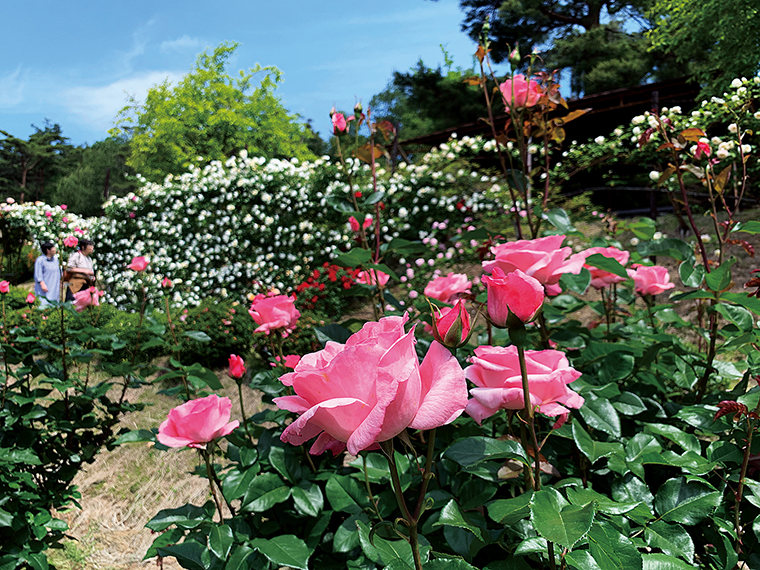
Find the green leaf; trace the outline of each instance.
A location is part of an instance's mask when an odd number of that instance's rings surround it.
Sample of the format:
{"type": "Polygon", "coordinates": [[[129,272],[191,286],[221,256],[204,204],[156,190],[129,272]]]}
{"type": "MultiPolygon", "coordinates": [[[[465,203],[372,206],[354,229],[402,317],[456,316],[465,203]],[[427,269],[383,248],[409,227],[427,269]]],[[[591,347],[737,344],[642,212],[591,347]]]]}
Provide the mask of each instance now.
{"type": "Polygon", "coordinates": [[[340,255],[332,261],[335,264],[344,267],[357,267],[365,264],[370,261],[372,254],[368,249],[358,248],[354,248],[340,255]]]}
{"type": "Polygon", "coordinates": [[[636,361],[635,357],[631,354],[620,352],[613,352],[605,357],[602,362],[599,371],[601,381],[606,383],[619,381],[629,376],[633,371],[635,367],[636,361]]]}
{"type": "Polygon", "coordinates": [[[199,543],[191,540],[178,544],[165,546],[157,548],[158,555],[162,557],[174,557],[180,565],[188,570],[207,570],[202,560],[202,556],[206,551],[206,547],[199,543]]]}
{"type": "Polygon", "coordinates": [[[153,531],[159,532],[164,530],[170,526],[175,525],[180,528],[187,529],[195,528],[204,522],[212,520],[207,506],[201,507],[190,504],[187,504],[181,507],[173,509],[165,509],[158,512],[145,526],[153,531]]]}
{"type": "Polygon", "coordinates": [[[594,440],[583,428],[578,421],[572,422],[572,430],[573,438],[580,451],[590,460],[593,465],[599,458],[607,457],[617,451],[623,451],[622,444],[615,442],[602,442],[594,440]]]}
{"type": "Polygon", "coordinates": [[[13,522],[13,515],[10,513],[0,508],[0,527],[11,527],[13,522]]]}
{"type": "Polygon", "coordinates": [[[302,481],[298,487],[291,488],[291,495],[294,501],[295,508],[301,515],[306,516],[317,517],[324,507],[324,498],[321,489],[317,484],[306,481],[302,481]]]}
{"type": "Polygon", "coordinates": [[[634,392],[622,392],[612,403],[616,410],[623,414],[631,416],[637,415],[647,410],[647,408],[643,401],[634,392]]]}
{"type": "Polygon", "coordinates": [[[208,538],[208,548],[218,559],[225,561],[230,552],[234,541],[232,529],[226,524],[212,526],[208,538]]]}
{"type": "MultiPolygon", "coordinates": [[[[376,563],[388,566],[396,560],[400,560],[411,568],[414,568],[414,563],[413,556],[410,544],[406,540],[389,541],[378,536],[374,535],[371,542],[369,537],[370,533],[369,526],[360,520],[356,520],[356,524],[359,534],[360,544],[365,555],[376,563]]],[[[420,555],[424,563],[427,560],[430,549],[429,543],[420,535],[420,555]]]]}
{"type": "Polygon", "coordinates": [[[690,263],[684,262],[679,265],[679,276],[684,286],[696,288],[700,287],[706,273],[704,266],[700,265],[694,265],[690,263]]]}
{"type": "Polygon", "coordinates": [[[654,506],[661,519],[667,522],[675,522],[687,525],[697,524],[709,516],[720,503],[722,496],[720,492],[711,490],[706,486],[697,482],[689,482],[683,477],[667,480],[656,493],[654,506]]]}
{"type": "Polygon", "coordinates": [[[531,490],[511,499],[501,499],[491,502],[487,507],[487,511],[490,518],[496,522],[505,526],[509,526],[529,516],[530,512],[529,504],[533,494],[531,490]]]}
{"type": "Polygon", "coordinates": [[[472,437],[457,441],[445,451],[444,456],[465,467],[473,466],[485,460],[500,459],[513,459],[530,466],[530,464],[521,445],[516,442],[508,440],[500,440],[484,437],[472,437]]]}
{"type": "Polygon", "coordinates": [[[649,553],[643,555],[643,570],[694,570],[694,566],[683,561],[678,558],[673,557],[666,554],[658,553],[649,553]]]}
{"type": "Polygon", "coordinates": [[[30,553],[27,557],[27,561],[33,570],[48,570],[49,566],[46,554],[43,552],[36,552],[30,553]]]}
{"type": "Polygon", "coordinates": [[[620,419],[618,413],[609,401],[589,394],[586,398],[584,404],[579,410],[581,415],[588,425],[594,428],[616,437],[620,437],[621,433],[620,419]]]}
{"type": "Polygon", "coordinates": [[[415,242],[399,238],[393,238],[390,242],[381,246],[381,251],[393,251],[404,256],[412,256],[425,254],[428,252],[429,248],[420,242],[415,242]]]}
{"type": "Polygon", "coordinates": [[[157,550],[159,548],[178,543],[184,537],[184,531],[179,528],[174,528],[164,532],[157,537],[147,551],[143,559],[143,561],[158,555],[157,550]]]}
{"type": "Polygon", "coordinates": [[[120,445],[125,443],[146,442],[156,442],[156,434],[149,430],[141,429],[139,430],[133,430],[123,434],[115,440],[114,445],[120,445]]]}
{"type": "Polygon", "coordinates": [[[256,551],[245,544],[236,546],[224,567],[224,570],[247,570],[251,567],[247,563],[248,558],[256,551]]]}
{"type": "MultiPolygon", "coordinates": [[[[568,289],[580,295],[584,295],[591,281],[591,272],[584,266],[578,274],[564,273],[561,277],[559,282],[563,290],[568,289]]],[[[566,307],[564,308],[558,304],[558,300],[555,298],[551,304],[566,312],[572,312],[566,307]]],[[[581,303],[574,311],[586,304],[573,298],[576,304],[581,303]]]]}
{"type": "MultiPolygon", "coordinates": [[[[568,500],[575,505],[584,506],[595,501],[597,511],[608,515],[615,516],[629,513],[637,508],[642,507],[649,510],[642,502],[620,502],[614,501],[605,495],[600,494],[595,491],[581,487],[569,487],[565,490],[568,500]]],[[[653,515],[648,518],[655,518],[653,515]]]]}
{"type": "Polygon", "coordinates": [[[436,558],[436,559],[428,562],[423,565],[423,570],[479,570],[460,558],[436,558]]]}
{"type": "Polygon", "coordinates": [[[359,534],[357,531],[356,521],[360,520],[365,524],[369,524],[369,519],[366,514],[362,513],[357,515],[353,515],[344,521],[335,532],[332,543],[334,552],[349,552],[360,545],[359,534]]]}
{"type": "Polygon", "coordinates": [[[555,208],[543,214],[543,218],[549,221],[559,232],[565,234],[576,230],[573,225],[567,212],[560,208],[555,208]]]}
{"type": "Polygon", "coordinates": [[[270,539],[265,539],[257,538],[250,541],[250,545],[257,550],[277,566],[287,566],[301,570],[308,570],[308,560],[313,551],[299,538],[292,535],[283,535],[270,539]]]}
{"type": "Polygon", "coordinates": [[[627,279],[628,275],[625,269],[616,259],[605,256],[599,253],[586,257],[586,264],[621,277],[627,279]]]}
{"type": "Polygon", "coordinates": [[[233,469],[228,472],[222,483],[223,496],[229,501],[239,499],[244,496],[248,488],[260,470],[256,467],[243,470],[239,469],[233,469]]]}
{"type": "Polygon", "coordinates": [[[531,520],[537,532],[547,540],[558,544],[568,549],[572,549],[574,545],[588,533],[594,519],[595,507],[592,502],[585,506],[569,505],[562,506],[564,499],[555,489],[543,489],[534,493],[530,503],[531,520]]]}
{"type": "Polygon", "coordinates": [[[645,528],[645,536],[648,546],[660,549],[666,554],[683,558],[690,563],[693,559],[694,555],[694,545],[690,535],[680,524],[670,524],[661,520],[657,520],[645,528]]]}
{"type": "Polygon", "coordinates": [[[272,473],[262,473],[252,481],[245,494],[241,502],[241,510],[247,512],[265,512],[271,508],[276,504],[286,501],[290,495],[290,490],[276,474],[272,473]]]}
{"type": "Polygon", "coordinates": [[[623,535],[610,525],[606,524],[594,523],[587,536],[589,544],[589,549],[593,558],[602,570],[642,570],[643,563],[641,555],[629,538],[623,535]]]}
{"type": "Polygon", "coordinates": [[[572,552],[568,552],[565,558],[570,568],[577,570],[602,570],[593,558],[588,550],[577,550],[572,552]]]}
{"type": "Polygon", "coordinates": [[[199,331],[187,331],[181,335],[196,341],[205,343],[211,341],[211,339],[205,332],[199,331]]]}
{"type": "Polygon", "coordinates": [[[471,532],[480,540],[484,540],[481,529],[474,525],[464,513],[460,510],[456,501],[452,498],[444,507],[441,511],[438,520],[433,525],[434,527],[447,525],[462,528],[471,532]]]}
{"type": "Polygon", "coordinates": [[[346,512],[350,514],[358,514],[362,512],[364,506],[368,505],[368,500],[365,493],[360,487],[355,479],[349,476],[332,476],[328,481],[326,485],[326,496],[333,510],[341,512],[346,512]]]}
{"type": "Polygon", "coordinates": [[[751,220],[750,221],[738,223],[732,231],[732,232],[744,232],[752,234],[756,234],[760,233],[760,221],[751,220]]]}
{"type": "Polygon", "coordinates": [[[648,241],[639,243],[637,250],[641,257],[660,256],[665,256],[670,257],[679,261],[687,261],[693,264],[695,259],[694,253],[692,247],[681,239],[671,238],[667,238],[656,241],[648,241]]]}
{"type": "Polygon", "coordinates": [[[742,331],[748,332],[753,330],[754,323],[754,319],[751,312],[744,307],[719,303],[713,308],[730,322],[738,327],[742,331]]]}
{"type": "Polygon", "coordinates": [[[365,267],[367,270],[374,269],[383,272],[387,274],[395,280],[399,282],[399,278],[397,274],[385,264],[381,263],[377,263],[375,264],[366,264],[365,267]]]}
{"type": "Polygon", "coordinates": [[[340,325],[334,324],[313,328],[319,342],[324,346],[329,341],[338,342],[336,343],[344,344],[351,335],[351,331],[340,325]]]}
{"type": "Polygon", "coordinates": [[[638,220],[629,224],[628,223],[628,228],[639,240],[651,240],[656,232],[656,224],[654,220],[650,218],[641,218],[638,220]]]}
{"type": "Polygon", "coordinates": [[[385,196],[385,191],[376,191],[371,194],[364,199],[363,203],[367,205],[373,205],[381,201],[385,196]]]}
{"type": "Polygon", "coordinates": [[[731,282],[731,268],[736,261],[736,260],[733,256],[730,260],[724,261],[721,265],[705,275],[705,284],[712,291],[717,293],[722,291],[728,287],[731,282]]]}
{"type": "Polygon", "coordinates": [[[680,429],[670,425],[663,424],[644,423],[644,432],[659,435],[666,438],[675,443],[685,450],[697,453],[701,453],[701,446],[696,436],[687,433],[680,429]]]}
{"type": "Polygon", "coordinates": [[[731,463],[739,465],[743,462],[743,454],[741,449],[731,442],[719,440],[713,442],[708,446],[706,454],[709,461],[714,463],[731,464],[731,463]]]}

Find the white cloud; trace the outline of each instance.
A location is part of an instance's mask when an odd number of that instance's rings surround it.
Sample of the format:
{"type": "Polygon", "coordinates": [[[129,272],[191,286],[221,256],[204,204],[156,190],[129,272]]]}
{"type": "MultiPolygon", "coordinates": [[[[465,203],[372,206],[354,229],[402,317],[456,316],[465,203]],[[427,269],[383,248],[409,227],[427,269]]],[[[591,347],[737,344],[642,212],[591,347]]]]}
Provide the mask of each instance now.
{"type": "Polygon", "coordinates": [[[185,73],[170,71],[155,71],[119,80],[104,86],[82,86],[65,89],[61,95],[60,100],[70,113],[76,116],[83,122],[96,128],[106,130],[112,127],[117,114],[127,103],[128,96],[133,96],[139,101],[143,101],[149,88],[168,79],[172,83],[176,84],[185,73]]]}
{"type": "Polygon", "coordinates": [[[21,67],[17,67],[13,72],[9,73],[4,76],[0,77],[0,108],[11,108],[21,104],[24,100],[24,93],[27,80],[26,73],[21,71],[21,67]]]}
{"type": "Polygon", "coordinates": [[[205,45],[201,39],[193,37],[192,39],[189,35],[184,35],[174,40],[169,40],[165,41],[160,44],[160,50],[162,53],[183,52],[191,51],[194,52],[202,51],[205,45]]]}

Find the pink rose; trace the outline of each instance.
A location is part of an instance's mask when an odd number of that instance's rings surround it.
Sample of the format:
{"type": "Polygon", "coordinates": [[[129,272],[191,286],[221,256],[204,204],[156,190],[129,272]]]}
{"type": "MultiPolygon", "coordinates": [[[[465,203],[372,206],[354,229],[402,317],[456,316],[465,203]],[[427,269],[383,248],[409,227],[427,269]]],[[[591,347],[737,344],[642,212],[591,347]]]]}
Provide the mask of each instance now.
{"type": "Polygon", "coordinates": [[[134,271],[139,272],[144,271],[147,267],[149,263],[146,257],[142,256],[138,256],[133,258],[131,262],[128,266],[128,268],[134,271]]]}
{"type": "Polygon", "coordinates": [[[432,343],[422,363],[418,361],[415,349],[414,330],[404,333],[405,317],[384,317],[379,322],[369,322],[343,344],[328,342],[324,350],[303,356],[294,371],[280,377],[284,385],[293,387],[296,395],[274,398],[277,407],[300,414],[283,432],[281,439],[296,446],[317,437],[309,452],[318,455],[328,449],[336,455],[345,449],[355,455],[362,450],[376,448],[376,444],[393,438],[408,428],[426,430],[450,423],[461,414],[467,404],[467,393],[463,372],[458,362],[445,347],[436,342],[432,343]]]}
{"type": "Polygon", "coordinates": [[[79,241],[77,237],[71,235],[63,239],[64,246],[68,247],[73,248],[77,246],[79,241]]]}
{"type": "Polygon", "coordinates": [[[520,240],[491,247],[495,260],[483,262],[484,272],[491,273],[494,267],[499,267],[506,275],[518,269],[542,283],[548,295],[555,295],[561,293],[561,287],[557,284],[563,273],[579,274],[585,262],[585,254],[581,253],[570,256],[573,250],[569,247],[561,247],[565,235],[555,235],[531,240],[520,240]]]}
{"type": "Polygon", "coordinates": [[[379,285],[384,286],[389,281],[390,277],[389,275],[376,269],[371,269],[368,271],[362,271],[357,274],[355,281],[358,283],[368,285],[377,285],[379,279],[379,285]]]}
{"type": "MultiPolygon", "coordinates": [[[[624,282],[627,279],[609,272],[589,265],[584,265],[591,272],[591,286],[597,289],[601,289],[614,283],[624,282]]],[[[624,266],[628,261],[630,256],[629,252],[620,250],[614,247],[594,247],[586,250],[582,253],[587,257],[596,254],[600,254],[608,258],[614,259],[624,266]]]]}
{"type": "Polygon", "coordinates": [[[160,425],[157,438],[159,442],[169,447],[184,447],[205,448],[205,444],[213,440],[229,434],[240,425],[237,420],[229,422],[232,404],[230,399],[226,397],[221,398],[214,393],[206,397],[189,401],[171,410],[168,415],[166,420],[160,425]]]}
{"type": "Polygon", "coordinates": [[[62,218],[62,222],[64,223],[68,223],[69,221],[68,217],[63,216],[65,217],[62,218]]]}
{"type": "Polygon", "coordinates": [[[357,232],[360,230],[360,225],[358,221],[354,216],[350,216],[349,219],[349,224],[352,231],[357,232]]]}
{"type": "Polygon", "coordinates": [[[510,312],[524,323],[533,320],[543,304],[544,298],[544,288],[538,280],[517,269],[505,275],[500,267],[494,267],[492,276],[483,276],[482,281],[486,284],[488,295],[487,305],[489,318],[493,324],[499,327],[506,327],[510,312]]]}
{"type": "Polygon", "coordinates": [[[281,329],[285,332],[290,332],[295,328],[296,322],[300,316],[300,312],[295,307],[295,296],[280,295],[272,296],[257,295],[254,299],[248,313],[259,326],[254,332],[263,332],[267,334],[273,330],[281,329]]]}
{"type": "Polygon", "coordinates": [[[30,292],[27,297],[25,301],[29,304],[33,304],[35,302],[36,298],[34,294],[30,292]]]}
{"type": "Polygon", "coordinates": [[[288,368],[294,369],[301,360],[301,355],[290,354],[292,355],[285,355],[285,359],[284,366],[288,368]]]}
{"type": "Polygon", "coordinates": [[[229,364],[228,373],[231,378],[238,379],[242,378],[246,371],[243,360],[240,356],[232,354],[229,358],[229,364]]]}
{"type": "Polygon", "coordinates": [[[164,288],[171,288],[173,285],[172,281],[167,277],[164,277],[161,283],[161,286],[164,288]]]}
{"type": "Polygon", "coordinates": [[[373,220],[372,216],[366,216],[362,224],[363,229],[366,229],[372,226],[373,220]]]}
{"type": "Polygon", "coordinates": [[[672,288],[676,285],[670,282],[670,278],[667,268],[660,266],[639,266],[634,270],[628,269],[628,274],[634,281],[636,291],[643,295],[656,295],[672,288]]]}
{"type": "Polygon", "coordinates": [[[8,293],[10,288],[10,283],[6,280],[2,280],[4,281],[0,281],[0,293],[4,294],[8,293]]]}
{"type": "Polygon", "coordinates": [[[61,204],[60,207],[60,209],[64,211],[67,210],[67,205],[65,204],[61,204]]]}
{"type": "MultiPolygon", "coordinates": [[[[521,410],[525,406],[517,347],[512,345],[507,347],[481,346],[475,349],[475,355],[471,359],[472,365],[465,369],[466,378],[477,386],[469,391],[473,398],[468,403],[466,412],[479,423],[501,409],[521,410]]],[[[550,416],[557,416],[568,412],[568,408],[580,408],[584,402],[584,398],[566,387],[582,374],[571,367],[564,353],[554,350],[526,350],[525,354],[531,405],[538,408],[541,413],[550,416]]]]}
{"type": "Polygon", "coordinates": [[[702,155],[709,157],[711,153],[711,148],[708,142],[698,141],[696,147],[694,154],[695,159],[699,160],[702,155]]]}
{"type": "Polygon", "coordinates": [[[462,293],[470,293],[472,286],[466,274],[456,274],[452,272],[445,276],[441,276],[434,279],[429,282],[423,291],[426,296],[440,301],[444,303],[452,303],[462,293]]]}
{"type": "Polygon", "coordinates": [[[511,79],[506,79],[499,87],[503,97],[507,111],[509,111],[512,104],[515,108],[530,107],[536,104],[542,95],[541,87],[535,80],[527,80],[525,76],[521,74],[517,74],[511,79]]]}
{"type": "Polygon", "coordinates": [[[48,218],[51,218],[53,214],[52,213],[51,211],[45,211],[44,215],[48,218]]]}
{"type": "Polygon", "coordinates": [[[453,308],[445,307],[441,309],[435,309],[432,316],[433,320],[432,333],[435,339],[440,343],[449,348],[456,348],[464,345],[469,337],[471,329],[471,322],[470,317],[465,307],[464,301],[460,299],[453,308]]]}
{"type": "Polygon", "coordinates": [[[81,312],[88,306],[99,306],[99,298],[105,293],[99,291],[94,287],[89,287],[89,288],[81,290],[73,295],[74,297],[74,308],[77,312],[81,312]]]}
{"type": "Polygon", "coordinates": [[[334,134],[337,135],[345,133],[347,126],[346,120],[343,114],[335,112],[337,113],[333,113],[331,118],[334,131],[334,134]]]}

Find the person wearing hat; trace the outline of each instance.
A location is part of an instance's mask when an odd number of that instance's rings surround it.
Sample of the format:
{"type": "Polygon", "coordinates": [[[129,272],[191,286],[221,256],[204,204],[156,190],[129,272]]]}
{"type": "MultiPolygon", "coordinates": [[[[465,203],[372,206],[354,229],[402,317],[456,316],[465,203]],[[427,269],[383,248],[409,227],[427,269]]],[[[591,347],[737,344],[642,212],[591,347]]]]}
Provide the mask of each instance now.
{"type": "Polygon", "coordinates": [[[42,254],[36,259],[34,267],[34,279],[35,283],[34,292],[37,297],[41,299],[41,308],[45,307],[49,301],[60,301],[61,272],[58,259],[56,255],[57,251],[54,243],[48,241],[41,244],[41,248],[42,254]]]}

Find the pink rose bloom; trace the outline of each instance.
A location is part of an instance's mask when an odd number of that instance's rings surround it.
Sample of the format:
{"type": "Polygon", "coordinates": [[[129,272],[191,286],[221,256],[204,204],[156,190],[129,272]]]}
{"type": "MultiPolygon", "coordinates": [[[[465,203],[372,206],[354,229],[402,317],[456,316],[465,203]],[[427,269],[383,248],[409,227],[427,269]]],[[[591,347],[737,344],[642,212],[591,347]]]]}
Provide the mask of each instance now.
{"type": "Polygon", "coordinates": [[[573,255],[571,247],[561,247],[565,235],[555,235],[531,240],[520,240],[493,246],[491,250],[495,257],[495,260],[483,262],[484,272],[491,273],[494,267],[499,267],[506,275],[518,269],[538,280],[545,288],[548,295],[555,295],[561,293],[561,287],[557,284],[563,273],[579,274],[585,262],[585,254],[581,253],[573,255]]]}
{"type": "Polygon", "coordinates": [[[232,404],[230,399],[226,397],[221,398],[214,393],[206,397],[189,401],[171,410],[168,415],[166,420],[160,425],[157,438],[160,443],[169,447],[184,447],[205,448],[205,444],[213,440],[229,434],[240,425],[237,420],[229,422],[232,404]]]}
{"type": "Polygon", "coordinates": [[[301,359],[301,355],[290,354],[292,355],[285,355],[285,360],[284,365],[288,368],[294,369],[301,359]]]}
{"type": "Polygon", "coordinates": [[[60,209],[64,211],[67,210],[67,205],[65,204],[61,204],[60,207],[60,209]]]}
{"type": "Polygon", "coordinates": [[[470,335],[471,327],[471,322],[469,314],[465,307],[464,301],[460,299],[453,308],[446,307],[442,309],[435,309],[432,316],[433,321],[432,330],[432,334],[437,341],[447,347],[452,348],[456,348],[464,345],[470,335]]]}
{"type": "Polygon", "coordinates": [[[510,313],[514,314],[523,323],[533,320],[542,306],[544,299],[544,288],[538,280],[517,269],[508,274],[504,273],[500,267],[494,267],[492,276],[483,276],[482,280],[486,285],[488,293],[487,305],[489,318],[493,324],[499,327],[505,327],[510,313]]]}
{"type": "Polygon", "coordinates": [[[268,335],[270,331],[281,329],[285,332],[289,332],[294,329],[298,318],[300,317],[300,313],[295,307],[295,296],[282,295],[270,296],[265,296],[260,294],[255,297],[248,313],[259,326],[254,332],[263,332],[268,335]]]}
{"type": "Polygon", "coordinates": [[[333,127],[335,135],[342,134],[346,131],[347,125],[345,117],[342,113],[335,112],[331,118],[333,127]]]}
{"type": "Polygon", "coordinates": [[[708,158],[711,154],[711,148],[709,144],[702,141],[698,141],[696,147],[694,154],[695,159],[700,159],[702,155],[708,158]]]}
{"type": "Polygon", "coordinates": [[[44,215],[49,218],[51,218],[53,214],[49,211],[45,211],[44,215]]]}
{"type": "MultiPolygon", "coordinates": [[[[525,406],[517,347],[512,345],[507,347],[481,346],[475,349],[475,355],[471,359],[472,365],[465,369],[466,378],[477,386],[469,391],[472,397],[468,403],[466,412],[480,424],[482,420],[494,414],[500,409],[520,410],[525,406]]],[[[549,416],[557,416],[568,412],[568,408],[580,408],[585,400],[566,386],[581,376],[580,372],[571,367],[564,353],[549,349],[540,351],[526,350],[525,353],[531,406],[538,406],[540,412],[549,416]]]]}
{"type": "Polygon", "coordinates": [[[366,229],[372,226],[373,220],[372,216],[366,216],[362,224],[363,229],[366,229]]]}
{"type": "Polygon", "coordinates": [[[536,104],[542,95],[541,87],[535,80],[527,80],[525,76],[521,74],[517,74],[511,79],[507,79],[499,86],[508,112],[512,103],[515,108],[530,107],[536,104]]]}
{"type": "Polygon", "coordinates": [[[73,248],[77,246],[79,241],[77,237],[71,235],[63,239],[63,244],[67,247],[73,248]]]}
{"type": "Polygon", "coordinates": [[[470,293],[472,286],[466,274],[456,274],[452,272],[445,276],[440,276],[430,281],[424,289],[424,294],[428,297],[439,300],[444,303],[451,303],[457,298],[460,293],[470,293]]]}
{"type": "Polygon", "coordinates": [[[0,293],[4,294],[8,293],[10,288],[10,282],[6,280],[2,280],[4,281],[0,281],[0,293]]]}
{"type": "Polygon", "coordinates": [[[242,378],[246,371],[244,364],[244,360],[238,355],[230,354],[229,361],[228,374],[231,378],[238,379],[242,378]]]}
{"type": "Polygon", "coordinates": [[[458,362],[445,347],[436,342],[432,343],[423,361],[419,363],[415,348],[414,330],[404,333],[405,317],[384,317],[377,322],[369,322],[343,344],[328,342],[324,350],[303,356],[294,371],[280,377],[284,385],[293,387],[296,395],[274,398],[276,406],[300,415],[283,432],[281,440],[296,445],[317,437],[309,452],[317,455],[329,449],[335,455],[346,449],[355,456],[361,450],[377,448],[377,443],[391,439],[407,428],[426,430],[450,423],[462,413],[467,403],[467,391],[463,372],[458,362]]]}
{"type": "Polygon", "coordinates": [[[99,306],[99,298],[105,293],[99,291],[94,287],[89,287],[89,288],[80,290],[80,291],[74,294],[74,308],[77,312],[81,312],[88,306],[99,306]]]}
{"type": "Polygon", "coordinates": [[[354,216],[350,216],[349,219],[349,224],[352,231],[357,232],[360,230],[360,225],[358,221],[354,216]]]}
{"type": "MultiPolygon", "coordinates": [[[[627,279],[614,274],[592,266],[584,265],[591,272],[591,286],[597,289],[601,289],[615,283],[623,282],[627,279]]],[[[614,259],[624,266],[628,261],[630,256],[629,252],[620,250],[614,247],[594,247],[586,250],[582,253],[587,257],[596,254],[600,254],[608,258],[614,259]]]]}
{"type": "Polygon", "coordinates": [[[33,304],[35,302],[36,298],[34,294],[30,292],[27,297],[25,301],[29,304],[33,304]]]}
{"type": "Polygon", "coordinates": [[[390,277],[389,275],[376,269],[371,269],[368,271],[362,271],[357,274],[355,281],[358,283],[368,285],[378,285],[378,279],[380,286],[384,286],[389,281],[390,277]]]}
{"type": "Polygon", "coordinates": [[[149,263],[146,257],[142,256],[138,256],[133,258],[131,262],[128,266],[128,268],[134,271],[139,272],[144,271],[147,267],[149,263]]]}
{"type": "Polygon", "coordinates": [[[69,219],[68,218],[64,216],[62,219],[63,223],[68,223],[69,221],[69,219]]]}
{"type": "Polygon", "coordinates": [[[161,286],[164,288],[171,288],[173,285],[172,281],[167,277],[164,277],[161,283],[161,286]]]}
{"type": "Polygon", "coordinates": [[[629,276],[634,280],[635,286],[635,290],[642,295],[656,295],[672,288],[676,285],[670,282],[670,278],[667,268],[660,266],[639,266],[634,270],[628,269],[629,276]]]}

